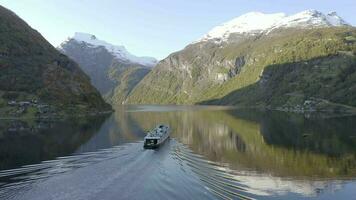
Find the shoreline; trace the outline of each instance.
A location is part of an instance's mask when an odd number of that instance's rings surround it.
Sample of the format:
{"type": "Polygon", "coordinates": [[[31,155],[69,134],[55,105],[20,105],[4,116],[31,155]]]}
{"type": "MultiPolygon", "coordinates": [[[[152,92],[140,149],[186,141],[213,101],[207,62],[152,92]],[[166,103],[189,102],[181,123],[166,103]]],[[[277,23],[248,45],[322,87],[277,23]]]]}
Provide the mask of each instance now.
{"type": "MultiPolygon", "coordinates": [[[[164,104],[125,104],[116,106],[214,106],[228,107],[231,109],[247,109],[265,111],[275,111],[287,113],[292,113],[296,114],[316,116],[325,117],[345,117],[356,116],[356,108],[349,106],[343,105],[349,109],[335,111],[337,110],[327,109],[317,110],[311,109],[313,110],[297,109],[284,109],[280,107],[260,106],[250,106],[228,105],[223,105],[219,104],[215,105],[211,104],[164,104]]],[[[59,116],[32,117],[18,117],[10,116],[0,117],[0,120],[64,120],[74,118],[92,117],[96,116],[107,115],[115,112],[115,108],[111,110],[98,112],[91,112],[83,114],[79,114],[69,115],[67,114],[59,116]]]]}
{"type": "Polygon", "coordinates": [[[37,117],[16,117],[10,116],[4,117],[0,117],[0,120],[56,120],[56,121],[69,119],[74,118],[95,117],[94,116],[108,115],[116,111],[112,110],[110,111],[104,111],[100,112],[83,114],[69,115],[55,116],[37,117]]]}

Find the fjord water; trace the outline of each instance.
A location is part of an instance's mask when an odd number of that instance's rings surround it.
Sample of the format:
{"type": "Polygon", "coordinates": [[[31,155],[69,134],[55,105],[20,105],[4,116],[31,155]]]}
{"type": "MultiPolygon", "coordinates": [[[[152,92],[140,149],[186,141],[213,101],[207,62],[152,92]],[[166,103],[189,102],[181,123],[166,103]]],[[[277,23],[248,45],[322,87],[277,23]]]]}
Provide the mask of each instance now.
{"type": "Polygon", "coordinates": [[[356,195],[356,117],[333,117],[247,110],[240,110],[228,107],[184,106],[127,106],[116,108],[116,112],[110,116],[64,121],[52,121],[42,122],[0,121],[0,199],[159,199],[353,199],[356,195]],[[170,124],[172,130],[171,139],[157,150],[144,150],[142,141],[146,131],[160,123],[170,124]]]}

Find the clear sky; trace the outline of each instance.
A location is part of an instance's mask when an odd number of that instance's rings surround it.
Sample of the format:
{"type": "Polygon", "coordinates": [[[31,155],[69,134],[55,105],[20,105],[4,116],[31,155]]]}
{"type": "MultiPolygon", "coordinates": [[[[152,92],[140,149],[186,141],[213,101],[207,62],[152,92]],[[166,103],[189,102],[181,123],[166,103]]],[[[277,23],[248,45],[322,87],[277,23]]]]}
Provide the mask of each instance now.
{"type": "Polygon", "coordinates": [[[113,44],[124,45],[130,52],[139,56],[151,56],[161,59],[173,52],[181,49],[191,42],[198,39],[215,26],[247,12],[258,11],[267,13],[282,12],[293,14],[308,9],[315,9],[326,13],[331,11],[335,11],[350,24],[356,26],[356,0],[277,0],[273,1],[265,0],[0,0],[0,4],[12,10],[42,34],[48,41],[57,46],[68,37],[77,32],[84,32],[94,34],[99,38],[113,44]]]}

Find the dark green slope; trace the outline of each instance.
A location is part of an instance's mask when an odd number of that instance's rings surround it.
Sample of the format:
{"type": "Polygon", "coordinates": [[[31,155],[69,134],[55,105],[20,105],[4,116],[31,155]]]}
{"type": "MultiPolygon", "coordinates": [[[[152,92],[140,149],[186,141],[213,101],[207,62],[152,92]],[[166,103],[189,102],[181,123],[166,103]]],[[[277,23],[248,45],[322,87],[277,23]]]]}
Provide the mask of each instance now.
{"type": "MultiPolygon", "coordinates": [[[[10,115],[14,113],[17,108],[8,109],[7,102],[12,100],[21,101],[29,101],[36,99],[39,103],[49,105],[52,111],[58,113],[67,113],[74,109],[75,113],[99,111],[110,110],[110,106],[104,102],[100,95],[95,88],[91,86],[89,78],[80,70],[77,64],[64,55],[59,52],[52,46],[37,32],[12,12],[5,8],[0,6],[0,108],[2,115],[10,115]]],[[[36,113],[36,107],[32,107],[29,111],[36,113]]],[[[19,113],[24,114],[24,112],[19,113]]]]}

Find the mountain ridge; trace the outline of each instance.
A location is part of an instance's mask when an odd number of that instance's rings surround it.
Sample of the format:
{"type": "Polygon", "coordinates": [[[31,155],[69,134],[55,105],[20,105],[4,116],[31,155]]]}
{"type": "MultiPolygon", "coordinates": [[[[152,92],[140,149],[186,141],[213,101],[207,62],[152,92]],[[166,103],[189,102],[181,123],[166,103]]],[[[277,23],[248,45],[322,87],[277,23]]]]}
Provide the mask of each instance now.
{"type": "Polygon", "coordinates": [[[139,57],[134,55],[127,51],[125,47],[121,45],[114,45],[103,40],[99,40],[96,36],[88,33],[76,32],[75,33],[73,37],[69,37],[66,41],[62,42],[58,48],[62,50],[62,46],[69,42],[70,40],[74,40],[78,42],[83,42],[93,46],[94,47],[103,47],[107,49],[110,53],[118,59],[128,63],[134,63],[142,65],[149,67],[154,67],[157,63],[157,59],[156,59],[152,57],[145,57],[147,56],[139,57]]]}
{"type": "MultiPolygon", "coordinates": [[[[286,110],[352,110],[356,113],[352,102],[356,102],[356,98],[350,94],[356,92],[352,84],[356,84],[354,77],[356,40],[356,28],[349,25],[342,19],[328,23],[325,22],[326,16],[316,10],[302,12],[313,20],[296,20],[296,25],[276,28],[271,22],[267,29],[254,29],[248,34],[233,31],[219,38],[212,38],[188,44],[184,49],[173,53],[158,63],[133,90],[125,102],[129,104],[203,104],[236,105],[286,110]],[[284,85],[278,86],[275,81],[280,81],[288,85],[283,77],[290,78],[287,73],[299,74],[302,82],[294,82],[298,87],[291,87],[284,85]],[[316,90],[321,85],[313,81],[313,77],[328,86],[329,90],[316,90]],[[282,77],[279,79],[269,70],[271,66],[282,77]],[[304,106],[304,102],[313,102],[311,107],[304,106]],[[344,85],[338,83],[343,80],[347,80],[344,85]],[[348,88],[336,92],[342,86],[348,88]],[[298,88],[297,94],[293,95],[293,90],[298,88]],[[270,98],[272,94],[276,94],[278,98],[270,98]],[[342,95],[347,96],[348,101],[343,100],[342,95]],[[350,74],[343,74],[345,69],[350,74]],[[244,88],[244,93],[237,93],[244,88]],[[322,71],[317,69],[320,64],[322,71]],[[307,71],[311,72],[309,79],[307,71]],[[268,71],[267,76],[264,70],[268,71]]],[[[328,15],[338,18],[334,12],[328,15]]],[[[285,17],[276,15],[281,19],[285,17]]]]}
{"type": "Polygon", "coordinates": [[[347,22],[338,16],[336,12],[332,12],[325,14],[319,11],[313,9],[309,9],[292,15],[288,15],[284,13],[275,13],[267,14],[260,12],[250,12],[242,15],[222,24],[222,25],[217,26],[212,29],[200,39],[194,42],[199,42],[214,39],[223,40],[221,41],[227,40],[230,34],[258,34],[263,32],[267,34],[271,31],[275,29],[282,28],[303,27],[303,28],[319,26],[319,27],[342,26],[350,26],[347,22]]]}
{"type": "Polygon", "coordinates": [[[130,93],[133,87],[152,69],[155,64],[156,60],[148,57],[135,57],[126,51],[125,47],[113,45],[98,39],[94,35],[88,34],[77,34],[73,38],[68,39],[62,43],[59,49],[62,52],[78,63],[81,68],[91,79],[91,83],[98,89],[107,102],[114,104],[120,104],[125,101],[126,96],[130,93]]]}

